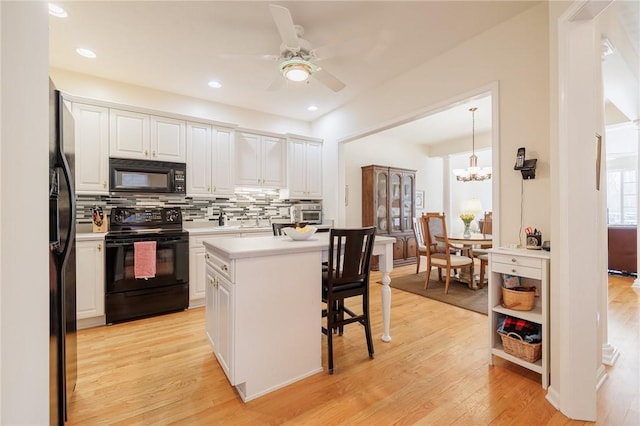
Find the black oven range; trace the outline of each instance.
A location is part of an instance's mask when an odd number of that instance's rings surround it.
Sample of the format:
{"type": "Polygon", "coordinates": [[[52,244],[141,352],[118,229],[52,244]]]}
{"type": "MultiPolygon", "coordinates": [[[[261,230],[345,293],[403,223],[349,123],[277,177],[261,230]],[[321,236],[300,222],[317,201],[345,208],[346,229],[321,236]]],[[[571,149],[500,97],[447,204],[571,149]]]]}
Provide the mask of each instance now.
{"type": "Polygon", "coordinates": [[[106,253],[105,266],[106,273],[105,288],[105,310],[107,325],[187,309],[189,300],[189,259],[188,232],[183,230],[181,209],[176,207],[138,208],[124,208],[114,207],[111,212],[109,231],[105,238],[106,253]]]}

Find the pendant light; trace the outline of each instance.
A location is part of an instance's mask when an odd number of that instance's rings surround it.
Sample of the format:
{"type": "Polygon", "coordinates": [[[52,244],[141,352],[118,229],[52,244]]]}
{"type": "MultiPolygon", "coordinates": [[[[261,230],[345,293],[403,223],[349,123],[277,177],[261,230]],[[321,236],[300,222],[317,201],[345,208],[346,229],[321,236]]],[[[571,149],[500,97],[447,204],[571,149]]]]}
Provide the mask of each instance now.
{"type": "Polygon", "coordinates": [[[475,154],[475,115],[476,107],[473,107],[468,110],[472,113],[472,154],[469,160],[469,167],[466,169],[454,169],[453,172],[456,178],[456,180],[465,182],[472,181],[483,181],[491,178],[492,172],[491,167],[481,168],[477,165],[478,158],[475,154]]]}

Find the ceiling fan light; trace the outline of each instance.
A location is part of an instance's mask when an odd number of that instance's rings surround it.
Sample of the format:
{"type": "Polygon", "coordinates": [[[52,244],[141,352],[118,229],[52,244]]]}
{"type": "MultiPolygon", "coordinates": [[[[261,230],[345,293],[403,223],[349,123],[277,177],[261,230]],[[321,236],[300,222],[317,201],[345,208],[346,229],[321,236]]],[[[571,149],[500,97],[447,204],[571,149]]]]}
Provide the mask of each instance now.
{"type": "Polygon", "coordinates": [[[305,81],[309,78],[310,74],[308,69],[302,65],[292,65],[284,69],[284,75],[287,79],[292,81],[299,82],[305,81]]]}
{"type": "Polygon", "coordinates": [[[285,78],[291,81],[298,82],[302,82],[308,80],[315,70],[315,67],[309,62],[305,60],[298,58],[294,58],[289,60],[285,61],[280,64],[280,68],[282,73],[285,78]]]}

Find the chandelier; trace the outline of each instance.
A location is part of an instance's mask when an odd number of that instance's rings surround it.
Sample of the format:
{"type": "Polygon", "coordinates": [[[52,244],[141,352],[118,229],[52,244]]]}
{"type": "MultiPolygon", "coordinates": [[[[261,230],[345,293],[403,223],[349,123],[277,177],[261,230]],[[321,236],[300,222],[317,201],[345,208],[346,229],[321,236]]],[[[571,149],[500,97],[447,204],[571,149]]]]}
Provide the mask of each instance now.
{"type": "Polygon", "coordinates": [[[480,168],[477,164],[478,158],[475,154],[475,115],[476,107],[473,107],[468,110],[472,113],[472,154],[469,160],[469,167],[466,169],[454,169],[452,173],[456,176],[456,180],[465,182],[472,181],[483,181],[491,178],[492,172],[491,167],[480,168]]]}

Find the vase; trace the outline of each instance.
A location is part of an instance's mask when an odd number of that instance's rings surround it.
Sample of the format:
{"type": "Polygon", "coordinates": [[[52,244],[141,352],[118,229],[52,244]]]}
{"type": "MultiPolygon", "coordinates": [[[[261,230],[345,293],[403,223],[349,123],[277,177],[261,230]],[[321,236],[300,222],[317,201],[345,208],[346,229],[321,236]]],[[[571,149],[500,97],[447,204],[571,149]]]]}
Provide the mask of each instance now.
{"type": "Polygon", "coordinates": [[[464,228],[463,237],[466,238],[470,238],[471,234],[470,229],[470,222],[465,222],[464,224],[464,228]]]}

